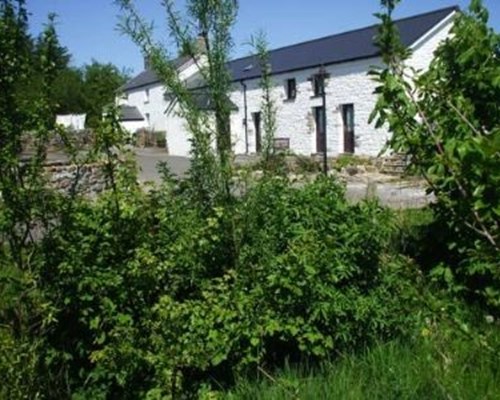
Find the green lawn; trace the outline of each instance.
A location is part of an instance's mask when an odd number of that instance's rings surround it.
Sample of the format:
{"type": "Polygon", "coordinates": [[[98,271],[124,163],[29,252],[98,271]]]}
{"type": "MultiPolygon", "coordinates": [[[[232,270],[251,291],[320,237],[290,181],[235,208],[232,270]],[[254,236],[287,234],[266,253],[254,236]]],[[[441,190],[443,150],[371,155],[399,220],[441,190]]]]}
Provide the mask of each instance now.
{"type": "Polygon", "coordinates": [[[246,380],[240,381],[235,389],[226,395],[225,399],[279,400],[304,399],[367,399],[371,400],[438,399],[448,400],[453,399],[500,399],[500,361],[498,353],[489,351],[478,345],[472,345],[470,341],[456,340],[451,343],[437,343],[427,338],[423,338],[412,344],[402,344],[395,342],[377,346],[370,351],[357,355],[341,357],[338,361],[327,364],[315,369],[300,367],[288,367],[278,373],[265,376],[261,371],[261,377],[258,381],[246,380]]]}

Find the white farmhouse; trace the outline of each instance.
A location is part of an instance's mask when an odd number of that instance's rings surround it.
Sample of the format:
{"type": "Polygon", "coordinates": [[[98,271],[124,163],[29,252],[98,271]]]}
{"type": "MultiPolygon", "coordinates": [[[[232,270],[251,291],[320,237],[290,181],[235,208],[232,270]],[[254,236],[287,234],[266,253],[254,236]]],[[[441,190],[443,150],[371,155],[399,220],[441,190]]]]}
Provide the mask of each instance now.
{"type": "MultiPolygon", "coordinates": [[[[348,153],[370,156],[377,156],[383,148],[390,134],[387,130],[374,128],[368,121],[377,97],[373,94],[376,84],[367,73],[374,66],[382,66],[382,61],[374,39],[378,31],[377,25],[368,27],[273,50],[269,53],[274,83],[273,96],[278,106],[276,141],[296,154],[309,155],[321,153],[325,151],[331,156],[348,153]],[[320,71],[328,76],[325,85],[325,108],[322,97],[322,80],[318,78],[320,71]]],[[[228,66],[233,82],[230,98],[234,106],[231,122],[234,152],[238,154],[254,154],[260,151],[262,143],[261,111],[262,103],[262,91],[259,86],[261,73],[258,60],[254,55],[231,61],[228,66]]],[[[165,97],[165,88],[152,70],[147,69],[129,82],[122,88],[126,105],[133,108],[144,118],[144,126],[156,131],[165,131],[170,155],[189,156],[189,134],[182,120],[171,112],[167,113],[169,102],[165,97]]],[[[403,44],[414,51],[409,64],[418,69],[426,69],[430,63],[437,47],[449,34],[458,7],[450,7],[396,21],[403,44]]],[[[199,74],[195,63],[188,58],[179,58],[174,63],[184,81],[194,81],[199,74]]]]}

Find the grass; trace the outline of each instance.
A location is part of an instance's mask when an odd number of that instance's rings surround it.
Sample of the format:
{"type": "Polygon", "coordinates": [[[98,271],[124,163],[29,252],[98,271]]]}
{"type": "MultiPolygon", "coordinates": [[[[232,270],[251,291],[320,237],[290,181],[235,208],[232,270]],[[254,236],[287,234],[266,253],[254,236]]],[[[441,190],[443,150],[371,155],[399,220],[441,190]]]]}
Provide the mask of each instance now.
{"type": "Polygon", "coordinates": [[[413,343],[393,342],[376,346],[372,349],[361,354],[342,357],[335,362],[328,363],[319,368],[288,367],[274,376],[262,377],[259,381],[245,380],[240,381],[235,389],[224,397],[229,400],[273,400],[340,399],[355,400],[368,399],[372,400],[439,399],[447,400],[454,399],[472,400],[485,399],[500,399],[500,360],[497,353],[492,353],[479,346],[464,340],[456,340],[450,343],[440,343],[428,338],[422,338],[413,343]]]}

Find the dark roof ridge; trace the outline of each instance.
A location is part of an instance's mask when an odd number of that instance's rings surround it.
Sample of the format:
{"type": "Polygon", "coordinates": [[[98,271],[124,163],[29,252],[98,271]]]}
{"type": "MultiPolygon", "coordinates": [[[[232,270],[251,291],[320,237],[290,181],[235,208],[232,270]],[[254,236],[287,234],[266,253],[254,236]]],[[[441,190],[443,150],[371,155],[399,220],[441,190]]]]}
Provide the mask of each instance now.
{"type": "MultiPolygon", "coordinates": [[[[274,52],[316,42],[353,33],[365,30],[372,29],[381,25],[376,23],[370,25],[354,29],[320,37],[318,38],[308,40],[276,48],[270,49],[269,52],[274,52]]],[[[453,11],[460,11],[460,7],[457,5],[453,6],[450,6],[435,10],[402,18],[396,19],[393,21],[396,23],[423,17],[427,15],[435,14],[443,12],[449,9],[450,13],[453,11]]],[[[255,54],[245,56],[241,57],[231,60],[230,63],[243,60],[248,58],[249,59],[253,58],[257,55],[255,54]]]]}
{"type": "MultiPolygon", "coordinates": [[[[269,50],[269,54],[273,64],[273,75],[313,67],[311,66],[327,65],[373,57],[380,53],[373,42],[373,37],[368,39],[367,34],[374,36],[380,23],[371,25],[322,37],[269,50]],[[351,39],[357,43],[356,51],[352,51],[351,46],[346,46],[346,40],[351,39]],[[332,46],[334,46],[335,53],[327,58],[320,55],[326,50],[332,52],[332,46]],[[315,49],[316,54],[306,54],[306,50],[310,51],[311,47],[315,49]]],[[[460,6],[454,5],[394,20],[401,30],[401,38],[407,47],[415,43],[439,23],[445,20],[454,12],[460,11],[460,6]]],[[[228,67],[232,76],[232,82],[248,79],[252,79],[260,76],[259,67],[252,64],[252,68],[248,70],[246,64],[254,62],[256,55],[252,54],[228,61],[228,67]]],[[[161,82],[153,70],[145,70],[123,86],[121,90],[130,90],[161,82]]],[[[188,61],[181,58],[173,61],[180,62],[181,66],[188,61]]]]}
{"type": "MultiPolygon", "coordinates": [[[[156,72],[151,68],[146,68],[136,75],[119,88],[118,92],[124,91],[131,90],[154,84],[155,84],[161,81],[157,76],[156,72]]],[[[169,60],[175,68],[180,69],[192,60],[192,58],[187,56],[180,56],[174,59],[169,60]]]]}

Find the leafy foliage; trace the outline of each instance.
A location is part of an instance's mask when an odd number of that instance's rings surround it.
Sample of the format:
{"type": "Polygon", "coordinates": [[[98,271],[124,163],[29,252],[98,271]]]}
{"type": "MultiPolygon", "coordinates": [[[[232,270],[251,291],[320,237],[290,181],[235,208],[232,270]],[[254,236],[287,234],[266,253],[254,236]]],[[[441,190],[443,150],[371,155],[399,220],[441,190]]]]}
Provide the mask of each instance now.
{"type": "Polygon", "coordinates": [[[381,17],[383,23],[379,41],[387,66],[385,70],[373,71],[380,85],[377,90],[379,98],[373,117],[377,120],[377,127],[387,123],[393,134],[390,145],[394,151],[409,155],[415,170],[427,179],[431,191],[438,199],[436,209],[450,252],[445,257],[446,264],[435,272],[452,274],[457,280],[457,285],[465,285],[472,294],[478,294],[493,307],[499,306],[499,259],[500,215],[498,208],[500,201],[500,157],[500,111],[497,100],[500,95],[499,75],[500,71],[499,54],[500,36],[487,26],[488,14],[481,1],[473,0],[469,10],[456,16],[450,36],[438,49],[428,71],[416,71],[407,66],[410,54],[398,45],[391,19],[391,7],[381,17]]]}
{"type": "MultiPolygon", "coordinates": [[[[70,65],[71,57],[68,49],[60,44],[56,29],[57,15],[50,14],[45,28],[39,36],[35,38],[31,37],[27,29],[27,17],[24,2],[4,1],[2,5],[2,21],[6,35],[8,29],[13,30],[8,34],[15,34],[15,41],[10,44],[18,48],[17,64],[11,64],[12,69],[18,67],[23,71],[12,71],[17,75],[16,86],[19,97],[17,101],[23,103],[22,109],[30,108],[27,104],[37,102],[40,97],[40,91],[46,90],[47,105],[51,108],[49,123],[52,128],[55,121],[54,115],[58,113],[62,114],[81,113],[88,114],[87,125],[92,128],[97,128],[105,106],[113,103],[117,90],[126,82],[127,74],[111,64],[102,64],[95,61],[80,68],[70,65]],[[50,60],[51,73],[47,74],[47,64],[50,60]],[[15,3],[18,4],[16,13],[15,3]]],[[[1,54],[8,54],[7,49],[1,54]]],[[[9,73],[8,68],[5,73],[9,73]]]]}
{"type": "Polygon", "coordinates": [[[99,127],[99,122],[102,118],[103,111],[111,104],[113,104],[118,90],[127,81],[127,75],[112,64],[102,64],[94,61],[90,64],[86,65],[82,68],[82,75],[83,79],[82,92],[84,96],[84,108],[87,114],[87,126],[94,128],[99,127]]]}
{"type": "MultiPolygon", "coordinates": [[[[56,192],[47,185],[44,167],[53,109],[51,95],[56,74],[55,30],[48,24],[39,66],[41,87],[35,102],[23,102],[22,89],[29,81],[31,64],[24,1],[0,1],[0,48],[7,62],[0,72],[0,83],[5,94],[0,103],[0,373],[3,378],[0,396],[7,398],[149,399],[212,397],[212,389],[231,385],[239,374],[257,374],[284,363],[285,359],[318,361],[395,338],[403,338],[434,332],[437,322],[446,318],[473,343],[493,351],[487,335],[471,335],[462,304],[452,297],[458,289],[448,269],[443,274],[451,287],[432,287],[410,257],[418,260],[413,238],[422,238],[420,227],[396,220],[391,212],[370,201],[351,206],[345,199],[343,187],[333,179],[324,177],[298,188],[285,178],[270,173],[248,185],[247,190],[236,192],[225,140],[227,72],[222,70],[231,41],[228,31],[236,15],[233,2],[189,1],[191,17],[200,20],[211,60],[205,70],[218,113],[214,129],[208,118],[193,106],[191,91],[174,72],[160,48],[149,43],[148,31],[127,1],[121,2],[129,14],[125,22],[181,104],[181,111],[193,131],[194,159],[190,178],[178,183],[164,168],[162,185],[147,192],[138,185],[135,165],[124,144],[125,138],[113,109],[96,126],[95,146],[83,155],[65,138],[66,152],[77,168],[88,162],[100,163],[107,187],[97,199],[89,199],[77,191],[78,173],[69,195],[56,192]],[[27,161],[21,154],[20,137],[26,131],[34,132],[36,152],[27,161]],[[211,148],[212,133],[220,147],[215,154],[211,148]]],[[[97,82],[110,71],[97,66],[92,74],[97,82]]],[[[491,274],[489,249],[481,260],[491,274]]],[[[179,20],[169,4],[172,30],[179,20]]],[[[489,211],[480,209],[480,215],[487,223],[489,211]]],[[[479,240],[473,250],[489,247],[479,240]]]]}
{"type": "Polygon", "coordinates": [[[272,66],[270,62],[268,50],[268,45],[266,37],[263,32],[259,32],[256,36],[252,38],[252,45],[255,51],[260,64],[261,76],[260,86],[262,90],[262,114],[264,138],[263,142],[263,156],[264,172],[271,169],[274,153],[274,140],[277,127],[277,121],[276,116],[277,110],[276,101],[273,97],[272,92],[273,88],[272,73],[272,66]]]}
{"type": "Polygon", "coordinates": [[[183,80],[169,56],[168,50],[160,43],[153,41],[153,26],[145,21],[138,13],[132,0],[116,0],[123,11],[121,28],[139,47],[165,86],[166,96],[172,99],[175,112],[185,119],[188,131],[191,135],[191,151],[192,161],[190,171],[190,179],[194,184],[190,185],[200,206],[204,205],[210,207],[218,204],[230,202],[232,177],[232,149],[230,127],[231,106],[228,95],[231,85],[227,64],[233,44],[231,32],[238,10],[238,2],[234,0],[223,0],[209,1],[189,0],[186,4],[186,11],[184,19],[171,0],[163,2],[167,16],[167,22],[171,35],[179,49],[189,51],[192,59],[198,69],[199,77],[193,87],[183,80]],[[200,109],[195,100],[200,91],[207,94],[213,107],[210,113],[200,109]],[[203,42],[205,52],[194,48],[193,43],[203,42]],[[217,148],[214,155],[212,143],[217,148]]]}

